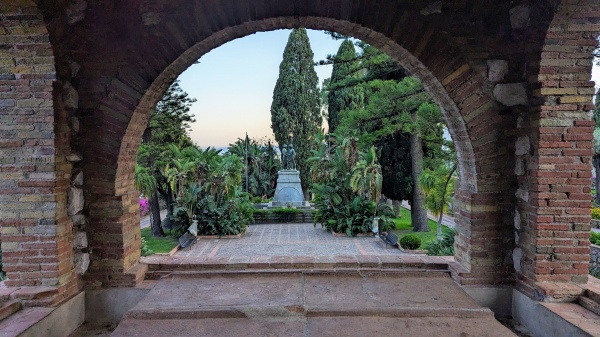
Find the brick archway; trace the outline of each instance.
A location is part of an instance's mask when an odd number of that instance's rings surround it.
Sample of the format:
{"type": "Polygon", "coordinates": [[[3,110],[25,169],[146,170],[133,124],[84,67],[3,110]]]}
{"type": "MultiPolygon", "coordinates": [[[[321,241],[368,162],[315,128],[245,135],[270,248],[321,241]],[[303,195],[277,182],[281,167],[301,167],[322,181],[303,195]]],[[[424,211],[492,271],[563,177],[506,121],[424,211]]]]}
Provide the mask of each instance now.
{"type": "MultiPolygon", "coordinates": [[[[93,200],[111,201],[106,209],[112,211],[120,204],[124,211],[137,204],[137,195],[133,188],[133,170],[138,146],[151,109],[171,82],[185,69],[206,52],[226,42],[255,32],[280,28],[303,27],[336,31],[362,39],[380,48],[396,59],[412,73],[419,76],[443,109],[459,154],[459,164],[462,184],[459,193],[466,204],[483,197],[487,203],[498,199],[502,192],[485,192],[481,195],[477,190],[492,191],[497,187],[497,181],[489,178],[493,173],[486,170],[500,167],[507,161],[490,150],[496,140],[486,139],[475,143],[480,155],[475,155],[468,129],[477,126],[479,135],[497,134],[497,130],[503,128],[489,121],[501,123],[501,118],[495,117],[496,107],[490,96],[482,90],[485,86],[485,79],[464,59],[445,34],[434,30],[421,23],[422,29],[415,21],[403,23],[407,27],[392,27],[394,31],[410,30],[411,35],[401,35],[405,40],[392,41],[384,35],[351,22],[328,18],[310,17],[276,17],[255,21],[250,21],[218,31],[198,42],[180,46],[178,50],[179,56],[173,61],[157,52],[155,58],[164,60],[164,69],[146,89],[127,126],[123,124],[122,128],[126,127],[118,156],[115,177],[108,177],[115,182],[115,194],[92,196],[93,200]],[[487,163],[479,173],[476,165],[478,161],[487,163]],[[469,115],[472,124],[467,127],[463,115],[469,115]],[[418,53],[427,65],[412,55],[418,53]],[[438,54],[430,55],[426,50],[437,50],[438,54]],[[427,41],[428,45],[423,45],[422,41],[427,41]],[[418,34],[423,34],[421,41],[418,34]],[[434,69],[434,75],[429,68],[434,69]]],[[[472,210],[456,215],[461,225],[457,259],[464,278],[471,277],[471,237],[472,210]]],[[[103,106],[116,106],[115,98],[123,94],[122,83],[131,83],[130,72],[117,77],[119,85],[114,90],[120,94],[112,94],[110,86],[105,100],[99,103],[103,106]]],[[[510,278],[505,268],[498,268],[499,273],[481,272],[475,282],[501,283],[510,278]]],[[[139,257],[138,240],[121,242],[131,255],[125,257],[125,269],[132,267],[139,257]]],[[[132,217],[119,219],[123,224],[124,238],[126,229],[134,233],[126,236],[130,238],[139,237],[136,216],[130,212],[132,217]]],[[[185,23],[181,23],[181,31],[177,31],[174,22],[169,34],[176,36],[183,35],[186,28],[185,23]]],[[[91,145],[88,151],[93,154],[102,150],[91,145]]],[[[117,122],[107,120],[107,128],[111,128],[117,122]]],[[[95,144],[106,144],[106,140],[94,140],[95,144]]],[[[101,226],[100,222],[92,219],[91,223],[101,226]]],[[[476,249],[485,250],[486,246],[482,244],[476,249]]],[[[482,256],[475,259],[486,260],[489,256],[482,256]]],[[[112,225],[116,223],[112,219],[108,221],[112,225]]],[[[106,272],[100,271],[100,279],[106,272]]]]}
{"type": "Polygon", "coordinates": [[[253,2],[240,0],[192,2],[136,1],[57,3],[37,2],[0,0],[6,49],[0,50],[1,88],[10,88],[0,103],[1,118],[2,151],[14,153],[15,163],[0,163],[0,203],[10,205],[17,197],[22,201],[1,224],[10,285],[53,285],[66,295],[82,286],[75,272],[84,272],[87,251],[93,259],[85,280],[96,286],[133,285],[144,276],[139,264],[139,235],[137,194],[133,192],[133,165],[140,137],[152,107],[169,83],[200,55],[230,40],[260,31],[303,26],[316,29],[328,29],[361,38],[387,52],[423,81],[445,112],[446,118],[459,153],[461,185],[457,193],[458,236],[453,276],[462,284],[496,285],[517,283],[533,297],[538,282],[585,282],[583,273],[565,271],[566,264],[581,270],[586,255],[583,234],[590,216],[582,213],[589,206],[584,185],[590,155],[590,139],[574,135],[590,129],[582,96],[589,95],[589,85],[567,75],[589,73],[589,56],[581,55],[581,50],[549,51],[559,40],[567,46],[590,46],[589,30],[598,22],[598,5],[592,0],[586,0],[585,11],[566,4],[556,7],[544,1],[502,3],[491,5],[476,1],[378,1],[276,0],[253,2]],[[542,179],[557,170],[575,172],[576,177],[564,177],[566,183],[575,182],[575,190],[557,191],[553,183],[542,179]],[[26,259],[17,249],[39,247],[39,254],[49,254],[48,262],[26,259]],[[554,254],[574,255],[564,264],[546,264],[545,257],[554,254]],[[568,196],[564,202],[577,202],[577,206],[550,204],[554,192],[568,196]],[[572,241],[569,247],[549,240],[548,232],[572,241]],[[48,58],[24,54],[25,46],[47,53],[48,58]],[[32,88],[35,104],[23,96],[19,86],[32,88]],[[574,167],[550,167],[558,157],[574,167]],[[517,98],[503,99],[502,90],[516,90],[517,98]],[[34,157],[48,157],[47,162],[24,165],[34,157]],[[21,108],[32,108],[33,115],[20,116],[21,108]],[[41,268],[57,269],[58,273],[44,273],[41,268]],[[560,148],[560,155],[551,152],[554,145],[560,148]],[[6,141],[17,131],[16,142],[6,141]],[[24,69],[34,69],[35,76],[31,77],[24,69]]]}

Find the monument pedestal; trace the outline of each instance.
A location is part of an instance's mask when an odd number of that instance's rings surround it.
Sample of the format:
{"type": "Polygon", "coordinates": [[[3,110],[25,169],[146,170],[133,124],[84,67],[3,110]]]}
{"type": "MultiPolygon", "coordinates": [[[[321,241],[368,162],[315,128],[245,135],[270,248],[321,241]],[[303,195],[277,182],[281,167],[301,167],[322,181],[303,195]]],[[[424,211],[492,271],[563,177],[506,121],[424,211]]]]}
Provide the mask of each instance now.
{"type": "Polygon", "coordinates": [[[289,206],[298,207],[304,207],[308,204],[305,200],[302,192],[301,181],[298,170],[282,170],[278,172],[278,178],[274,198],[271,204],[274,207],[285,207],[289,206]]]}

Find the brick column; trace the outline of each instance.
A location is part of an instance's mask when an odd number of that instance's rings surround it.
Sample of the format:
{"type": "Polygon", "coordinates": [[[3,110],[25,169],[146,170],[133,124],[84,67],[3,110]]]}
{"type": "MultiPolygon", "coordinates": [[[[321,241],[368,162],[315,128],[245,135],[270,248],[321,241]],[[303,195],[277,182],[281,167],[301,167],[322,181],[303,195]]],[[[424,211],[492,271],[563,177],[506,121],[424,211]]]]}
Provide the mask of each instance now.
{"type": "Polygon", "coordinates": [[[593,50],[597,45],[595,38],[600,31],[600,27],[597,23],[600,19],[600,4],[596,1],[584,1],[579,3],[563,2],[549,27],[536,74],[529,79],[534,99],[542,103],[531,108],[527,141],[531,144],[531,157],[528,163],[529,176],[520,183],[523,194],[529,197],[527,205],[522,204],[516,209],[515,224],[520,226],[521,239],[518,244],[519,256],[515,259],[519,278],[518,288],[532,297],[544,300],[557,300],[578,294],[579,288],[572,285],[587,282],[589,255],[591,165],[593,130],[594,123],[589,119],[594,83],[589,81],[593,50]]]}
{"type": "Polygon", "coordinates": [[[3,1],[0,8],[0,223],[2,238],[3,267],[8,277],[6,284],[10,287],[52,287],[43,291],[54,295],[50,298],[45,298],[37,304],[51,304],[68,297],[80,289],[77,275],[73,272],[72,223],[67,213],[67,188],[69,184],[71,165],[66,159],[65,153],[69,147],[68,131],[60,124],[65,122],[65,113],[55,106],[53,92],[60,92],[56,86],[56,76],[53,53],[46,28],[36,6],[30,1],[3,1]]]}

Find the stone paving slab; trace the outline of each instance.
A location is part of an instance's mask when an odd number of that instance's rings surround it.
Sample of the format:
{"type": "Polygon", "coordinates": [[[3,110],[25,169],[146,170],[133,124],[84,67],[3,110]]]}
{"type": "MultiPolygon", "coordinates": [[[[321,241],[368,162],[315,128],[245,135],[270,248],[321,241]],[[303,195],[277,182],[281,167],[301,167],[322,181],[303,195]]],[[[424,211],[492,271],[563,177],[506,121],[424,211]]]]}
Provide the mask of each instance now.
{"type": "Polygon", "coordinates": [[[378,271],[367,273],[359,271],[329,272],[315,272],[226,273],[174,275],[160,280],[144,299],[128,312],[127,317],[148,318],[172,317],[173,313],[179,318],[186,317],[216,317],[204,313],[214,311],[228,315],[245,316],[260,309],[275,308],[293,312],[297,311],[304,312],[311,311],[360,312],[367,310],[397,315],[403,310],[420,309],[446,309],[445,316],[452,316],[464,309],[463,316],[476,315],[491,315],[491,311],[482,308],[473,300],[445,273],[386,272],[378,271]],[[205,312],[194,316],[189,310],[199,310],[205,312]],[[480,313],[474,312],[481,309],[480,313]]]}

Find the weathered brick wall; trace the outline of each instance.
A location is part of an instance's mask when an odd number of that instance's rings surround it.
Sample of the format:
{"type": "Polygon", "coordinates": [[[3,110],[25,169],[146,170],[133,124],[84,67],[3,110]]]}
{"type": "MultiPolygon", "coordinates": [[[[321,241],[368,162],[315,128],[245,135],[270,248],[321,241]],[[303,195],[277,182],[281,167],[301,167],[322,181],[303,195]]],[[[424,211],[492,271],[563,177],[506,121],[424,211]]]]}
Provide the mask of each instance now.
{"type": "Polygon", "coordinates": [[[72,224],[67,214],[67,188],[70,182],[71,165],[66,159],[70,144],[68,134],[62,126],[66,117],[60,101],[53,93],[61,94],[57,84],[53,51],[43,19],[37,7],[30,1],[2,1],[0,5],[0,224],[2,239],[3,268],[8,277],[7,286],[46,286],[55,288],[54,297],[45,299],[45,303],[57,302],[78,291],[81,286],[73,269],[72,224]]]}
{"type": "Polygon", "coordinates": [[[200,56],[224,43],[255,32],[300,26],[331,30],[361,38],[391,55],[422,80],[442,108],[458,153],[460,185],[456,191],[457,226],[455,278],[462,284],[512,284],[516,280],[532,297],[539,281],[584,282],[583,265],[589,254],[582,235],[589,221],[589,163],[591,152],[591,125],[588,117],[590,53],[598,28],[598,4],[593,0],[563,1],[560,9],[546,1],[489,2],[485,1],[348,1],[304,0],[177,2],[124,0],[111,5],[94,2],[39,2],[47,25],[28,1],[0,0],[3,16],[0,39],[5,46],[0,53],[1,80],[0,125],[2,159],[15,161],[0,164],[0,202],[4,202],[2,232],[11,281],[37,284],[78,285],[76,274],[85,272],[88,250],[92,261],[85,281],[94,286],[132,285],[140,280],[139,255],[140,237],[137,193],[133,188],[134,159],[152,107],[173,80],[200,56]],[[45,268],[56,268],[56,273],[43,275],[19,253],[22,247],[41,247],[53,258],[45,268]],[[25,233],[24,224],[43,235],[25,233]]]}
{"type": "Polygon", "coordinates": [[[523,124],[526,134],[517,140],[516,153],[522,160],[514,170],[525,168],[517,195],[519,201],[515,212],[514,225],[519,239],[518,248],[513,256],[519,276],[519,288],[533,297],[544,298],[551,296],[547,290],[553,287],[553,283],[585,283],[587,279],[589,258],[590,188],[593,123],[590,119],[589,111],[592,107],[593,83],[589,81],[592,50],[598,45],[595,38],[600,30],[600,4],[596,1],[562,1],[546,33],[541,56],[528,64],[532,106],[523,124]]]}

